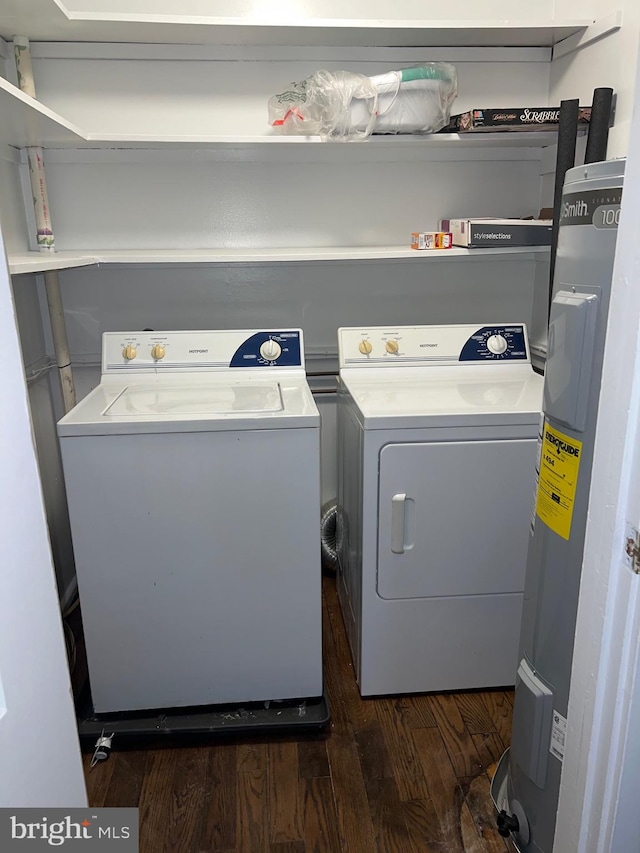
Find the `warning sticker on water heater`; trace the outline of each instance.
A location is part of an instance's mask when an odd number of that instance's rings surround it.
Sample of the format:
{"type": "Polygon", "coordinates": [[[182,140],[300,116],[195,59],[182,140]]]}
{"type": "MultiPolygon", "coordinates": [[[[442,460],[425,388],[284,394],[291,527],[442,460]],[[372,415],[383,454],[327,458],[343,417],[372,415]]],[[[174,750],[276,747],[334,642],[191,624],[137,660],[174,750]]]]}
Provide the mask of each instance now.
{"type": "Polygon", "coordinates": [[[550,746],[550,752],[562,762],[564,758],[567,727],[567,719],[554,709],[553,714],[553,719],[550,746]]]}
{"type": "Polygon", "coordinates": [[[536,515],[551,529],[566,540],[570,537],[571,524],[582,450],[582,442],[568,436],[553,428],[545,420],[539,475],[536,505],[536,515]]]}

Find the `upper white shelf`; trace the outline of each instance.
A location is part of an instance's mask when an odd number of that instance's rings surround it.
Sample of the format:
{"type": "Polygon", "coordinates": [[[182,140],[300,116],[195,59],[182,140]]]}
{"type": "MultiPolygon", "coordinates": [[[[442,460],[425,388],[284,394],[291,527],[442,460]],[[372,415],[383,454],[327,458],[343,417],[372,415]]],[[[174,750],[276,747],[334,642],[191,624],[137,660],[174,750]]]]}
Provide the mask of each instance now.
{"type": "MultiPolygon", "coordinates": [[[[55,41],[149,43],[175,43],[235,45],[366,46],[419,46],[432,47],[477,46],[552,46],[586,28],[593,20],[579,17],[553,21],[547,16],[520,19],[512,3],[504,3],[505,17],[491,20],[427,19],[419,17],[426,7],[419,3],[390,4],[378,2],[361,3],[362,17],[341,16],[344,7],[340,3],[304,1],[295,5],[234,2],[225,3],[226,17],[211,15],[211,2],[184,0],[179,4],[162,0],[131,0],[124,2],[109,0],[12,0],[0,23],[0,35],[8,41],[16,32],[35,41],[55,41]]],[[[353,14],[359,4],[350,3],[348,9],[353,14]]],[[[470,12],[475,7],[467,3],[470,12]]]]}
{"type": "MultiPolygon", "coordinates": [[[[127,43],[196,43],[200,44],[334,46],[397,47],[549,47],[583,31],[593,20],[578,19],[558,24],[536,21],[514,25],[507,21],[375,21],[323,19],[312,19],[300,24],[283,25],[257,24],[235,19],[211,18],[207,23],[198,23],[168,15],[166,21],[74,21],[64,32],[64,40],[127,43]]],[[[54,40],[61,37],[35,23],[28,28],[31,40],[54,40]]]]}
{"type": "MultiPolygon", "coordinates": [[[[340,145],[340,143],[326,143],[316,136],[284,136],[266,133],[262,136],[218,135],[176,135],[104,134],[87,133],[35,99],[25,94],[10,82],[0,76],[0,143],[16,147],[39,146],[46,148],[134,148],[142,149],[167,148],[249,147],[262,144],[291,145],[309,144],[326,145],[340,145]]],[[[420,136],[400,135],[376,136],[365,141],[352,144],[396,148],[403,145],[422,146],[426,155],[431,150],[454,147],[458,150],[467,150],[472,156],[473,150],[487,147],[522,148],[541,148],[555,143],[555,132],[531,132],[518,133],[439,134],[420,136]]]]}
{"type": "Polygon", "coordinates": [[[86,266],[115,264],[120,265],[194,265],[256,263],[279,263],[321,261],[414,260],[418,262],[457,260],[501,259],[516,255],[548,254],[550,248],[537,246],[525,247],[495,247],[473,250],[457,247],[448,250],[418,251],[402,246],[381,246],[377,247],[335,247],[234,249],[179,249],[113,250],[48,253],[31,252],[9,255],[9,268],[12,275],[29,274],[86,266]]]}

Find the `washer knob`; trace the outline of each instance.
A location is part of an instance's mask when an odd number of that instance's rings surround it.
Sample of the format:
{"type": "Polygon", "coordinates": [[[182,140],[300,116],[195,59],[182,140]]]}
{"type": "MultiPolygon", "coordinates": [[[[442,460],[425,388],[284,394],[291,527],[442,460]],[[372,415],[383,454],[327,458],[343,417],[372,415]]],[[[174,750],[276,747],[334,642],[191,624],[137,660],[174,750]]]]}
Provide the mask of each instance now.
{"type": "Polygon", "coordinates": [[[388,353],[397,354],[399,350],[399,343],[395,340],[388,340],[385,345],[386,350],[388,353]]]}
{"type": "Polygon", "coordinates": [[[504,336],[499,334],[493,334],[487,340],[487,347],[492,354],[502,354],[508,349],[508,343],[504,336]]]}
{"type": "Polygon", "coordinates": [[[160,344],[155,344],[151,350],[151,356],[156,360],[161,360],[165,355],[166,350],[164,345],[160,344]]]}
{"type": "Polygon", "coordinates": [[[260,354],[266,361],[275,361],[281,354],[282,350],[278,342],[272,339],[265,340],[260,347],[260,354]]]}
{"type": "Polygon", "coordinates": [[[133,345],[129,344],[123,348],[122,355],[127,360],[131,360],[135,358],[137,354],[136,348],[133,345]]]}
{"type": "Polygon", "coordinates": [[[359,344],[359,351],[364,355],[369,355],[372,350],[372,345],[370,341],[366,340],[362,340],[359,344]]]}

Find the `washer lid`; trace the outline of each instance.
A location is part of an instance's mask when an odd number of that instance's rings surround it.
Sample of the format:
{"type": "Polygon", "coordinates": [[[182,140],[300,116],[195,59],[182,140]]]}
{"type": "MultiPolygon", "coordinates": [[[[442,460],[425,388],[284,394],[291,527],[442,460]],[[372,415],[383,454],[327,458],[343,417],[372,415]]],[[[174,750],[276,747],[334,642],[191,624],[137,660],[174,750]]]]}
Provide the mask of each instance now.
{"type": "Polygon", "coordinates": [[[249,379],[243,381],[233,376],[220,376],[215,381],[210,374],[191,378],[160,377],[126,384],[106,378],[70,412],[58,422],[59,436],[129,434],[283,428],[319,427],[319,414],[306,379],[280,374],[280,381],[249,379]]]}
{"type": "Polygon", "coordinates": [[[424,368],[373,371],[343,370],[341,374],[342,383],[353,399],[360,412],[364,426],[371,429],[517,424],[538,424],[542,405],[543,379],[528,365],[503,365],[494,368],[487,366],[465,368],[424,368]]]}
{"type": "Polygon", "coordinates": [[[259,383],[250,383],[201,385],[194,387],[188,384],[160,385],[148,385],[136,384],[124,388],[122,392],[104,411],[103,416],[116,417],[181,416],[187,415],[191,416],[250,413],[281,412],[284,407],[279,382],[259,383]]]}

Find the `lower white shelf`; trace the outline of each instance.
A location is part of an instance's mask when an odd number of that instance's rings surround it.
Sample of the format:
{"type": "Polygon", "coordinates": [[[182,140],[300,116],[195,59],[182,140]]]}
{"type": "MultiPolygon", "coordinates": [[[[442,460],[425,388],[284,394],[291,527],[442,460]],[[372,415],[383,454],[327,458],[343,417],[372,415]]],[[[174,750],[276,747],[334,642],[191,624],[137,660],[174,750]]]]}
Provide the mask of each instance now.
{"type": "Polygon", "coordinates": [[[84,266],[95,265],[97,261],[95,255],[85,252],[62,251],[58,252],[33,252],[9,254],[8,258],[10,275],[32,274],[56,270],[60,270],[84,266]]]}
{"type": "Polygon", "coordinates": [[[549,254],[549,247],[539,246],[517,247],[494,247],[483,249],[468,249],[456,247],[447,250],[419,251],[402,246],[346,247],[265,248],[175,249],[68,251],[52,253],[31,252],[9,255],[9,268],[12,275],[29,274],[94,265],[184,265],[299,262],[318,261],[409,260],[418,262],[462,260],[478,260],[486,257],[520,255],[549,254]]]}

